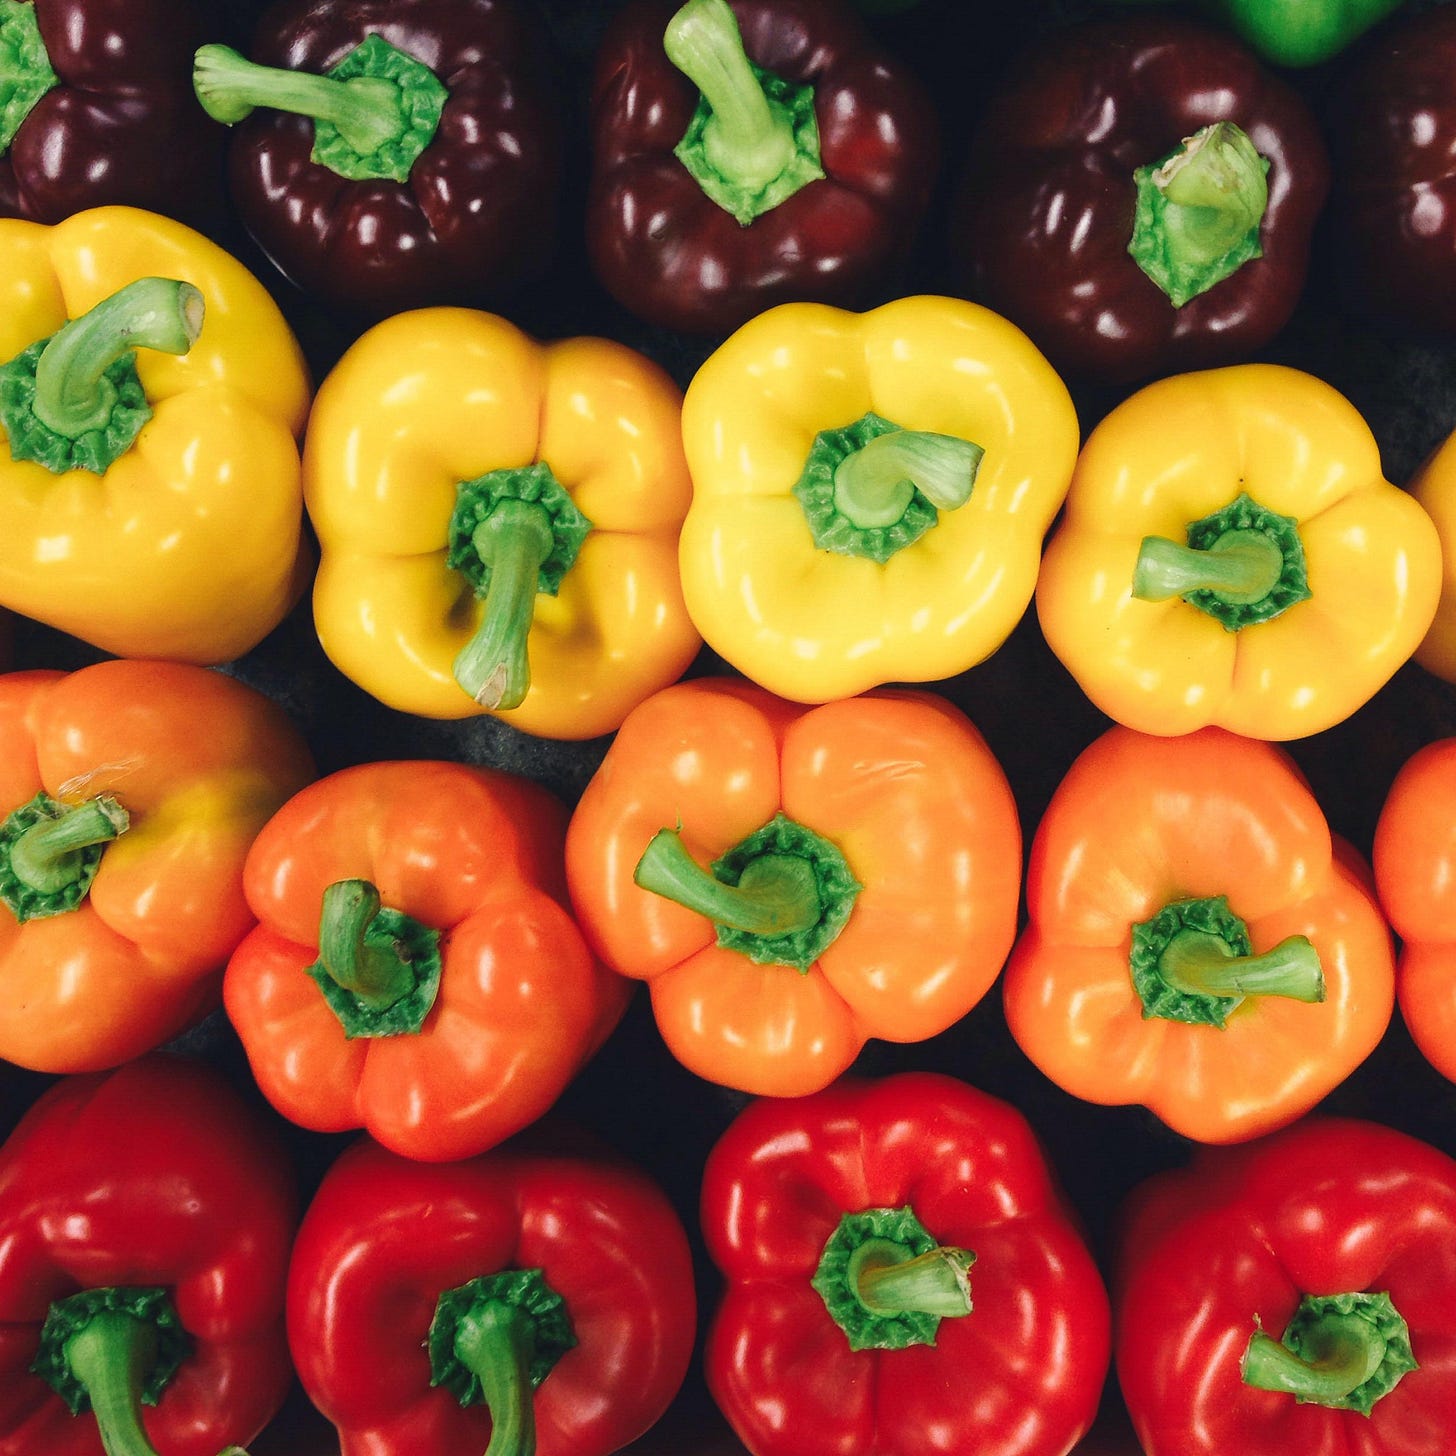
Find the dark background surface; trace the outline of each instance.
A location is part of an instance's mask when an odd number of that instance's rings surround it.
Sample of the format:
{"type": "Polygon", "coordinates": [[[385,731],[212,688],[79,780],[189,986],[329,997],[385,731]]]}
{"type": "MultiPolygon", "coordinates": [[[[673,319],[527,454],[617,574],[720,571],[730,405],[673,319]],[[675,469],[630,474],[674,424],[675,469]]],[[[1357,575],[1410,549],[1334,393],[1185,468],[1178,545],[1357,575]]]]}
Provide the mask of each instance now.
{"type": "MultiPolygon", "coordinates": [[[[488,716],[454,724],[420,720],[382,707],[335,671],[319,649],[306,600],[258,649],[228,669],[285,705],[305,733],[323,774],[359,762],[395,757],[439,757],[502,767],[533,777],[573,803],[605,752],[606,739],[575,745],[532,739],[488,716]]],[[[1118,1201],[1143,1176],[1185,1160],[1190,1146],[1139,1108],[1095,1108],[1064,1095],[1033,1068],[1009,1037],[996,990],[967,1018],[938,1037],[910,1048],[870,1043],[855,1068],[871,1076],[911,1067],[949,1072],[1016,1104],[1037,1128],[1104,1261],[1118,1201]]],[[[1424,339],[1361,317],[1357,300],[1337,284],[1330,254],[1339,219],[1326,211],[1301,309],[1282,337],[1256,357],[1308,369],[1338,387],[1363,412],[1380,442],[1387,477],[1402,485],[1456,425],[1456,340],[1424,339]]],[[[975,4],[962,0],[925,0],[919,7],[871,22],[885,46],[917,69],[937,99],[944,131],[942,180],[910,268],[870,303],[905,292],[953,292],[944,234],[949,198],[970,129],[1000,74],[1046,31],[1100,9],[1088,3],[975,4]]],[[[560,1112],[592,1128],[659,1178],[695,1238],[697,1181],[707,1150],[745,1099],[682,1071],[661,1047],[644,992],[639,992],[622,1025],[560,1103],[560,1112]]],[[[687,339],[644,328],[597,289],[584,264],[580,234],[588,152],[585,101],[591,54],[614,5],[541,0],[534,7],[550,33],[569,121],[569,158],[558,257],[546,282],[503,311],[542,339],[597,333],[635,345],[669,369],[683,386],[717,341],[687,339]]],[[[1008,643],[987,662],[937,688],[970,716],[997,753],[1015,790],[1028,843],[1051,792],[1076,755],[1107,725],[1044,645],[1031,611],[1008,643]]],[[[1290,745],[1336,830],[1368,855],[1376,817],[1396,770],[1421,745],[1456,731],[1456,690],[1410,665],[1373,701],[1336,729],[1290,745]]],[[[1379,1119],[1456,1153],[1456,1090],[1420,1058],[1398,1018],[1377,1051],[1325,1104],[1325,1110],[1379,1119]]],[[[362,327],[325,316],[288,286],[234,227],[221,238],[268,284],[300,334],[317,381],[362,327]]],[[[703,1389],[696,1360],[684,1395],[643,1450],[732,1450],[703,1389]]],[[[256,1456],[308,1456],[331,1449],[326,1431],[297,1396],[279,1425],[255,1445],[256,1456]]],[[[16,628],[16,666],[72,668],[99,658],[96,650],[23,621],[16,628]]],[[[180,1044],[220,1066],[253,1101],[260,1102],[231,1029],[217,1013],[180,1044]]],[[[1287,73],[1329,128],[1336,122],[1345,73],[1371,42],[1369,37],[1336,62],[1309,72],[1287,73]]],[[[282,1126],[307,1193],[346,1139],[304,1133],[282,1126]]],[[[0,1095],[8,1126],[49,1079],[0,1068],[0,1095]]],[[[1074,389],[1084,433],[1128,391],[1074,389]]],[[[243,46],[259,4],[229,0],[223,37],[243,46]]],[[[1127,1440],[1111,1380],[1104,1426],[1115,1447],[1127,1440]]],[[[697,1244],[704,1321],[716,1297],[716,1281],[697,1244]]],[[[694,672],[721,671],[706,652],[694,672]]]]}

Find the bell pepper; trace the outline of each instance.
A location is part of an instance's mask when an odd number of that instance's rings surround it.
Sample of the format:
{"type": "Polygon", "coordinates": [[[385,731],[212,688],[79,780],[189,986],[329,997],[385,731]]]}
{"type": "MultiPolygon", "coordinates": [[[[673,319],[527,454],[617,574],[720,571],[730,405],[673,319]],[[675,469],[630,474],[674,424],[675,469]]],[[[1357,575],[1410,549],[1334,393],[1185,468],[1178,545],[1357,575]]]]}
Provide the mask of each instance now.
{"type": "Polygon", "coordinates": [[[1284,329],[1304,288],[1312,233],[1329,187],[1329,164],[1319,124],[1300,95],[1269,71],[1234,37],[1198,22],[1151,14],[1124,15],[1055,32],[1035,48],[988,104],[972,136],[948,238],[954,271],[965,291],[1020,324],[1062,372],[1106,384],[1245,359],[1284,329]]]}
{"type": "Polygon", "coordinates": [[[173,1037],[217,1005],[225,961],[254,924],[243,895],[243,864],[254,836],[274,810],[315,775],[312,760],[301,735],[278,706],[234,678],[188,665],[110,659],[71,673],[31,671],[0,675],[0,962],[5,966],[6,994],[0,998],[0,1059],[45,1072],[87,1072],[119,1064],[173,1037]]]}
{"type": "Polygon", "coordinates": [[[1400,19],[1366,48],[1343,89],[1336,135],[1338,196],[1331,214],[1346,303],[1355,309],[1393,320],[1424,333],[1456,334],[1456,191],[1449,160],[1456,143],[1456,103],[1449,80],[1456,62],[1456,12],[1443,5],[1400,19]]]}
{"type": "Polygon", "coordinates": [[[689,612],[710,647],[745,675],[780,696],[808,703],[848,697],[887,681],[934,681],[965,671],[995,651],[1015,627],[1032,597],[1044,536],[1065,496],[1080,439],[1075,412],[1065,386],[1019,329],[989,311],[961,300],[915,296],[857,315],[818,305],[783,305],[740,329],[707,359],[689,385],[683,408],[683,437],[694,490],[681,541],[682,585],[689,612]]]}
{"type": "Polygon", "coordinates": [[[845,0],[634,0],[619,10],[597,49],[590,105],[593,157],[586,216],[588,254],[597,279],[624,307],[652,324],[688,333],[724,335],[775,304],[805,299],[851,307],[864,303],[907,255],[931,196],[939,165],[939,125],[928,95],[908,68],[875,45],[862,20],[845,0]]]}
{"type": "Polygon", "coordinates": [[[1456,884],[1452,878],[1456,865],[1456,739],[1446,737],[1423,747],[1402,765],[1389,789],[1378,819],[1373,844],[1373,865],[1381,903],[1401,943],[1396,994],[1403,1018],[1423,1055],[1447,1078],[1456,1082],[1456,884]]]}
{"type": "Polygon", "coordinates": [[[106,207],[79,213],[54,226],[0,219],[0,357],[10,361],[0,372],[0,603],[120,656],[167,658],[202,664],[226,662],[251,649],[279,623],[301,590],[313,560],[304,536],[298,445],[309,403],[309,380],[298,344],[266,290],[233,257],[180,223],[136,208],[106,207]]]}
{"type": "Polygon", "coordinates": [[[1306,67],[1325,63],[1354,43],[1359,37],[1400,6],[1403,0],[1198,0],[1202,9],[1231,27],[1265,60],[1284,67],[1306,67]]]}
{"type": "Polygon", "coordinates": [[[205,228],[221,223],[223,207],[222,168],[224,132],[197,116],[190,80],[192,50],[202,40],[209,7],[194,0],[0,0],[0,53],[7,59],[0,81],[0,215],[53,224],[76,212],[103,205],[124,204],[166,213],[205,228]]]}
{"type": "Polygon", "coordinates": [[[544,788],[505,772],[444,762],[398,761],[358,765],[327,776],[290,799],[261,830],[245,863],[245,892],[258,924],[231,956],[224,980],[224,1004],[264,1096],[286,1117],[310,1130],[336,1132],[361,1127],[401,1156],[434,1162],[483,1152],[543,1114],[616,1024],[628,1000],[629,986],[594,961],[568,911],[561,859],[567,812],[544,788]]]}
{"type": "Polygon", "coordinates": [[[1006,1024],[1023,1051],[1051,1080],[1074,1096],[1105,1105],[1142,1103],[1182,1136],[1213,1144],[1246,1140],[1293,1121],[1342,1081],[1377,1047],[1394,1007],[1394,950],[1368,872],[1350,845],[1333,841],[1325,816],[1291,759],[1276,746],[1209,727],[1178,738],[1158,738],[1114,726],[1080,755],[1055,790],[1033,840],[1026,888],[1028,921],[1009,960],[1003,983],[1006,1024]]]}
{"type": "Polygon", "coordinates": [[[959,710],[925,693],[888,691],[805,710],[734,679],[696,679],[656,694],[628,717],[578,803],[566,840],[567,878],[579,923],[598,954],[623,976],[647,980],[657,1023],[668,1049],[691,1071],[710,1081],[752,1093],[792,1096],[818,1091],[848,1067],[870,1036],[901,1043],[923,1041],[964,1016],[988,992],[1014,938],[1021,869],[1020,822],[1006,777],[981,736],[959,710]]]}
{"type": "Polygon", "coordinates": [[[680,440],[680,391],[660,368],[624,345],[587,337],[539,345],[500,317],[460,308],[400,314],[371,329],[346,352],[320,388],[305,447],[305,499],[323,551],[312,603],[320,641],[338,668],[389,707],[438,719],[496,712],[527,733],[562,739],[588,738],[614,730],[635,703],[681,676],[701,645],[681,599],[677,537],[691,492],[680,440]]]}
{"type": "Polygon", "coordinates": [[[300,1229],[289,1275],[288,1316],[291,1345],[304,1391],[337,1428],[342,1456],[423,1456],[485,1452],[493,1456],[606,1456],[633,1441],[663,1414],[683,1381],[695,1335],[693,1269],[686,1233],[667,1198],[644,1174],[618,1159],[537,1130],[538,1135],[447,1166],[410,1163],[361,1138],[326,1173],[300,1229]]]}
{"type": "Polygon", "coordinates": [[[1440,589],[1441,559],[1437,530],[1419,503],[1384,479],[1377,442],[1360,414],[1332,387],[1301,371],[1273,365],[1243,365],[1164,379],[1141,390],[1105,416],[1084,447],[1037,586],[1037,608],[1045,639],[1096,706],[1120,723],[1146,732],[1176,736],[1213,722],[1249,737],[1282,740],[1304,737],[1340,723],[1370,699],[1412,654],[1432,621],[1440,589]]]}
{"type": "Polygon", "coordinates": [[[183,1456],[243,1456],[236,1444],[256,1437],[280,1407],[292,1381],[284,1321],[287,1268],[298,1214],[292,1170],[270,1129],[216,1072],[197,1062],[157,1052],[110,1073],[65,1078],[42,1093],[0,1149],[0,1317],[5,1333],[0,1365],[0,1450],[7,1456],[101,1456],[183,1456]]]}
{"type": "Polygon", "coordinates": [[[1110,1336],[1107,1292],[1031,1128],[1015,1108],[948,1076],[907,1071],[876,1082],[846,1080],[809,1098],[752,1102],[711,1150],[704,1172],[701,1215],[704,1240],[727,1285],[707,1338],[704,1370],[713,1396],[752,1456],[916,1456],[932,1452],[995,1452],[1005,1456],[1065,1456],[1092,1424],[1108,1367],[1110,1336]]]}
{"type": "Polygon", "coordinates": [[[230,192],[240,218],[277,267],[306,294],[336,308],[376,317],[429,304],[502,300],[541,274],[553,255],[564,132],[537,23],[512,0],[287,0],[266,10],[254,37],[251,61],[225,45],[210,44],[198,50],[193,74],[197,98],[210,117],[237,127],[230,151],[230,192]]]}
{"type": "Polygon", "coordinates": [[[1442,571],[1438,604],[1429,630],[1415,650],[1414,659],[1426,670],[1448,682],[1456,682],[1456,431],[1426,460],[1408,487],[1410,492],[1433,519],[1441,545],[1442,571]]]}
{"type": "Polygon", "coordinates": [[[1145,1456],[1280,1456],[1289,1452],[1360,1452],[1364,1456],[1446,1456],[1456,1434],[1456,1161],[1408,1134],[1357,1119],[1315,1118],[1246,1147],[1201,1149],[1190,1167],[1156,1176],[1136,1189],[1126,1210],[1114,1302],[1117,1376],[1145,1456]]]}

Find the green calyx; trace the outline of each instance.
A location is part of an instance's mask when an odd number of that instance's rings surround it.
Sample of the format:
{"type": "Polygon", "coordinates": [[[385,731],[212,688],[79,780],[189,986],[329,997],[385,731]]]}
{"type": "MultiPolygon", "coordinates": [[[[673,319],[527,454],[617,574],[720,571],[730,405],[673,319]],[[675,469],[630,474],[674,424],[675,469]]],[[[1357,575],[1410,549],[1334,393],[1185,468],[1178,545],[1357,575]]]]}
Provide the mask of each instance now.
{"type": "Polygon", "coordinates": [[[154,1406],[193,1346],[166,1291],[158,1287],[110,1287],[86,1290],[52,1304],[41,1328],[38,1353],[30,1369],[54,1389],[74,1416],[89,1409],[94,1412],[107,1456],[156,1456],[142,1424],[140,1406],[154,1406]]]}
{"type": "Polygon", "coordinates": [[[812,86],[795,84],[757,67],[747,58],[737,22],[726,0],[688,0],[670,21],[663,39],[668,59],[698,87],[701,98],[675,153],[709,198],[745,227],[809,183],[824,177],[812,86]]]}
{"type": "Polygon", "coordinates": [[[178,280],[150,277],[134,281],[0,367],[0,423],[6,431],[12,459],[35,461],[57,475],[76,468],[102,474],[133,442],[152,414],[134,365],[137,347],[179,355],[187,353],[202,330],[204,297],[193,285],[178,280]]]}
{"type": "Polygon", "coordinates": [[[366,880],[346,880],[333,883],[324,892],[320,919],[319,958],[306,969],[343,1028],[346,1038],[407,1035],[419,1032],[437,997],[442,971],[439,932],[398,911],[382,907],[378,891],[366,880]]]}
{"type": "Polygon", "coordinates": [[[840,850],[832,842],[781,814],[731,848],[704,870],[687,851],[677,830],[661,829],[648,844],[633,874],[636,885],[680,904],[714,921],[717,945],[742,953],[755,963],[790,966],[805,974],[845,927],[861,887],[840,850]]]}
{"type": "Polygon", "coordinates": [[[449,523],[447,565],[462,574],[486,607],[480,629],[454,661],[454,676],[464,691],[485,708],[510,709],[522,702],[531,684],[527,648],[537,594],[555,596],[566,573],[571,569],[592,526],[544,460],[525,467],[497,470],[458,485],[456,505],[449,523]]]}
{"type": "Polygon", "coordinates": [[[486,1456],[530,1456],[536,1449],[532,1394],[577,1340],[562,1296],[547,1283],[541,1269],[523,1269],[481,1277],[440,1294],[427,1338],[432,1384],[449,1390],[463,1407],[484,1402],[491,1413],[492,1429],[486,1456]]]}
{"type": "Polygon", "coordinates": [[[909,1208],[880,1208],[845,1214],[826,1244],[811,1283],[853,1349],[896,1350],[915,1345],[935,1345],[941,1319],[969,1315],[972,1305],[968,1272],[976,1256],[968,1251],[940,1246],[909,1208]]]}
{"type": "Polygon", "coordinates": [[[1136,206],[1128,251],[1145,275],[1179,308],[1234,273],[1241,265],[1261,255],[1260,231],[1268,200],[1268,160],[1259,155],[1247,135],[1231,122],[1218,122],[1201,129],[1159,162],[1135,170],[1136,206]]]}
{"type": "Polygon", "coordinates": [[[1186,546],[1155,535],[1143,539],[1134,569],[1132,595],[1140,600],[1161,601],[1178,595],[1232,632],[1268,621],[1311,596],[1303,547],[1296,518],[1278,515],[1242,493],[1226,507],[1187,526],[1186,546]]]}
{"type": "Polygon", "coordinates": [[[11,812],[0,826],[0,899],[20,922],[68,913],[77,909],[87,895],[97,873],[105,846],[129,828],[129,814],[114,797],[105,794],[78,804],[64,804],[43,793],[11,812]]]}
{"type": "Polygon", "coordinates": [[[1228,1014],[1249,995],[1278,995],[1310,1004],[1325,1000],[1325,984],[1317,950],[1305,936],[1290,936],[1259,956],[1254,956],[1246,923],[1230,910],[1225,896],[1172,901],[1150,919],[1133,925],[1129,964],[1134,987],[1143,1004],[1143,1016],[1223,1028],[1228,1014]]]}
{"type": "Polygon", "coordinates": [[[792,494],[799,500],[816,547],[839,554],[864,557],[882,564],[920,538],[938,522],[940,510],[954,510],[969,500],[984,451],[979,445],[951,436],[905,429],[870,411],[853,423],[817,434],[792,494]]]}
{"type": "Polygon", "coordinates": [[[1242,1360],[1241,1372],[1245,1385],[1292,1394],[1296,1401],[1370,1415],[1374,1407],[1409,1371],[1419,1368],[1412,1350],[1408,1325],[1395,1308],[1388,1293],[1360,1292],[1326,1296],[1304,1296],[1279,1341],[1258,1329],[1251,1337],[1242,1360]]]}
{"type": "Polygon", "coordinates": [[[212,44],[201,47],[194,58],[193,88],[205,112],[222,123],[235,125],[258,106],[313,117],[315,137],[310,159],[348,180],[407,180],[416,161],[434,139],[449,92],[428,67],[373,32],[323,76],[253,64],[229,46],[212,44]]]}
{"type": "Polygon", "coordinates": [[[39,100],[58,84],[58,77],[53,69],[38,25],[35,5],[17,0],[0,0],[0,153],[7,151],[19,129],[39,100]]]}

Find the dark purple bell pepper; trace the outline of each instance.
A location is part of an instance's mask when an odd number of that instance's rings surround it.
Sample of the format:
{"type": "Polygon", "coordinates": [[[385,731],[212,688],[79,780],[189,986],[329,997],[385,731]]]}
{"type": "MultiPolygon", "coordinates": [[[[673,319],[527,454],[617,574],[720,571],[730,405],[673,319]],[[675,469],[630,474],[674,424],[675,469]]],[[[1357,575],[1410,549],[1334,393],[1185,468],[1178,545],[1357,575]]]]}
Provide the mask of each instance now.
{"type": "Polygon", "coordinates": [[[1161,15],[1135,15],[1070,27],[1047,38],[989,105],[973,137],[951,227],[950,250],[961,288],[1020,325],[1065,374],[1116,384],[1243,359],[1273,339],[1289,321],[1304,286],[1312,230],[1329,188],[1329,163],[1318,125],[1305,102],[1234,37],[1201,23],[1161,15]]]}
{"type": "Polygon", "coordinates": [[[251,63],[227,47],[208,45],[198,53],[195,76],[198,99],[216,119],[236,124],[230,159],[231,195],[244,225],[284,275],[327,306],[369,318],[432,304],[497,304],[545,272],[554,251],[564,130],[553,95],[543,33],[527,11],[508,0],[286,0],[266,11],[253,42],[251,63]]]}

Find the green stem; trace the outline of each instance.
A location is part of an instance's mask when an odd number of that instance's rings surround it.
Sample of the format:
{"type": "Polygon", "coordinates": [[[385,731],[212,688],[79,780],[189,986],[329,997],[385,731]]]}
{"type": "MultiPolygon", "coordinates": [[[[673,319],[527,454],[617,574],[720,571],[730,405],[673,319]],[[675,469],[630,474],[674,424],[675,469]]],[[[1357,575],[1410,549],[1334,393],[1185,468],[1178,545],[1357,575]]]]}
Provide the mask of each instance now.
{"type": "Polygon", "coordinates": [[[696,85],[712,113],[702,136],[707,161],[721,177],[740,187],[761,188],[781,175],[795,158],[796,148],[792,119],[771,104],[747,58],[736,19],[726,0],[689,0],[671,19],[664,35],[664,48],[670,61],[696,85]]]}
{"type": "Polygon", "coordinates": [[[15,877],[27,888],[43,896],[59,895],[76,882],[80,870],[79,851],[112,841],[129,828],[129,815],[116,799],[107,794],[77,805],[64,807],[59,817],[43,819],[27,828],[10,847],[10,868],[15,877]]]}
{"type": "Polygon", "coordinates": [[[918,1312],[943,1317],[958,1317],[968,1314],[972,1307],[968,1273],[975,1257],[962,1249],[938,1247],[914,1256],[902,1245],[889,1240],[873,1239],[861,1244],[850,1258],[849,1272],[861,1304],[873,1314],[891,1316],[906,1312],[918,1312]]]}
{"type": "Polygon", "coordinates": [[[107,425],[116,402],[116,389],[103,375],[117,361],[139,347],[177,355],[185,354],[196,340],[203,324],[204,298],[196,286],[179,280],[150,277],[135,280],[64,326],[47,342],[35,369],[34,416],[58,435],[72,438],[107,425]]]}
{"type": "Polygon", "coordinates": [[[833,472],[833,502],[838,511],[860,530],[890,526],[903,517],[916,489],[939,509],[956,509],[969,499],[984,450],[978,445],[952,436],[899,429],[875,437],[843,458],[833,472]]]}
{"type": "Polygon", "coordinates": [[[1268,200],[1265,165],[1247,135],[1233,123],[1223,121],[1202,128],[1158,168],[1153,177],[1170,209],[1165,219],[1180,257],[1193,266],[1204,266],[1217,261],[1262,219],[1268,200]]]}
{"type": "Polygon", "coordinates": [[[714,923],[756,935],[774,936],[798,933],[818,925],[824,912],[811,862],[798,856],[765,854],[746,866],[736,886],[723,883],[693,859],[677,831],[665,828],[655,834],[642,855],[634,873],[634,883],[706,917],[714,923]]]}
{"type": "Polygon", "coordinates": [[[1229,531],[1207,548],[1192,547],[1153,535],[1143,539],[1134,570],[1132,595],[1140,600],[1160,601],[1198,591],[1210,591],[1229,604],[1240,605],[1263,601],[1278,583],[1284,568],[1284,555],[1278,544],[1260,531],[1229,531]]]}
{"type": "Polygon", "coordinates": [[[478,1379],[483,1399],[491,1414],[492,1429],[485,1456],[532,1456],[537,1447],[530,1370],[535,1344],[533,1319],[518,1307],[504,1302],[487,1302],[462,1317],[454,1335],[454,1355],[461,1365],[478,1379]]]}
{"type": "Polygon", "coordinates": [[[1160,975],[1175,991],[1194,996],[1277,995],[1308,1004],[1325,1000],[1325,984],[1318,952],[1304,935],[1291,935],[1261,955],[1235,956],[1220,936],[1193,928],[1179,931],[1163,951],[1157,964],[1160,975]]]}
{"type": "Polygon", "coordinates": [[[1370,1321],[1357,1314],[1325,1316],[1320,1325],[1313,1357],[1302,1357],[1262,1330],[1252,1335],[1243,1358],[1242,1376],[1244,1383],[1256,1388],[1293,1394],[1303,1401],[1326,1405],[1336,1404],[1371,1378],[1382,1367],[1388,1343],[1370,1321]]]}
{"type": "Polygon", "coordinates": [[[483,707],[511,709],[523,702],[530,685],[527,643],[533,621],[541,567],[553,551],[554,537],[547,509],[533,502],[505,499],[474,530],[471,543],[490,574],[485,609],[481,627],[453,662],[455,680],[483,707]]]}
{"type": "Polygon", "coordinates": [[[367,1007],[382,1010],[394,1005],[417,985],[417,973],[393,945],[365,940],[369,930],[381,911],[381,898],[376,888],[367,881],[355,879],[336,882],[324,889],[319,934],[319,960],[334,983],[348,991],[367,1007]]]}
{"type": "Polygon", "coordinates": [[[231,125],[245,119],[256,107],[265,107],[331,123],[354,151],[367,156],[404,134],[409,124],[400,87],[388,79],[360,75],[344,80],[252,63],[228,45],[210,44],[200,47],[194,59],[194,88],[202,108],[215,120],[231,125]]]}
{"type": "Polygon", "coordinates": [[[72,1375],[84,1387],[97,1421],[106,1456],[157,1456],[141,1420],[141,1390],[158,1351],[156,1329],[148,1322],[119,1311],[106,1311],[97,1315],[67,1340],[64,1350],[72,1375]]]}

